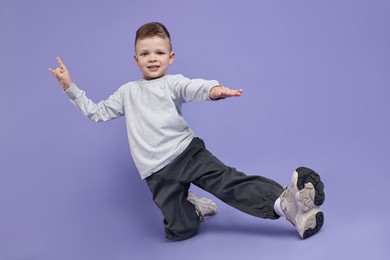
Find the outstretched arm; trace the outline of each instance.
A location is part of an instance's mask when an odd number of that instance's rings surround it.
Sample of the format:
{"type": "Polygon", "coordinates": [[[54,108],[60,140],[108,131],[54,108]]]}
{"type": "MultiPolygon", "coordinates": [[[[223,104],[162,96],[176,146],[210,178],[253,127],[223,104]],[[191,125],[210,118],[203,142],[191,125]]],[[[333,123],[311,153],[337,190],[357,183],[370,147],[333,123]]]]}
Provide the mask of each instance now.
{"type": "Polygon", "coordinates": [[[48,69],[51,73],[58,81],[60,85],[71,100],[71,101],[82,113],[85,116],[93,121],[97,122],[110,120],[120,116],[124,114],[123,98],[122,91],[118,90],[107,99],[102,101],[98,103],[95,103],[87,97],[85,92],[77,87],[73,82],[71,78],[68,70],[62,61],[58,56],[57,61],[59,66],[54,70],[50,68],[48,69]]]}
{"type": "Polygon", "coordinates": [[[57,58],[57,62],[59,66],[55,69],[54,70],[50,68],[48,69],[51,73],[58,81],[60,85],[63,89],[65,91],[71,86],[73,82],[70,76],[70,74],[68,70],[62,61],[58,56],[57,58]]]}
{"type": "Polygon", "coordinates": [[[231,97],[236,97],[241,96],[242,92],[243,94],[243,89],[234,90],[223,86],[214,86],[210,91],[209,97],[214,100],[226,98],[231,97]]]}

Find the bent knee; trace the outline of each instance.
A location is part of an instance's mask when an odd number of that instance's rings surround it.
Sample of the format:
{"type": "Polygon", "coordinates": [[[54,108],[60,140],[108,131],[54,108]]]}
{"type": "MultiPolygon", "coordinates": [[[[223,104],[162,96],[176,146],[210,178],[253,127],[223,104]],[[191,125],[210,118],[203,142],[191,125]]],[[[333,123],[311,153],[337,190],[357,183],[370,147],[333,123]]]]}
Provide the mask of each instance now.
{"type": "Polygon", "coordinates": [[[165,237],[170,240],[177,241],[185,240],[190,238],[194,236],[198,233],[200,223],[199,219],[195,221],[181,221],[165,227],[165,237]]]}

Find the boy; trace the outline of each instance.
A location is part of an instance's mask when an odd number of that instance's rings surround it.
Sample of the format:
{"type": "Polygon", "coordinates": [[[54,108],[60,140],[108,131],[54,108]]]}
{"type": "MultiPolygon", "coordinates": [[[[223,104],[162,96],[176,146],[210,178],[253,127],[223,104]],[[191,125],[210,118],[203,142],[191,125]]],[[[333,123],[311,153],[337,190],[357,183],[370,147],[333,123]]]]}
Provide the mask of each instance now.
{"type": "Polygon", "coordinates": [[[181,75],[165,75],[174,58],[170,35],[167,29],[160,23],[152,22],[142,26],[136,31],[134,60],[143,74],[142,79],[122,86],[106,100],[96,104],[87,98],[86,94],[74,84],[64,63],[57,57],[58,66],[55,70],[48,68],[71,100],[85,116],[94,121],[106,121],[124,115],[126,119],[127,130],[131,153],[142,179],[146,181],[153,195],[153,200],[160,209],[164,217],[165,235],[168,239],[177,241],[192,237],[197,233],[200,222],[216,213],[216,204],[208,199],[198,199],[195,194],[188,192],[191,183],[211,193],[224,202],[246,213],[262,218],[277,219],[282,215],[293,224],[302,238],[306,238],[318,232],[323,224],[324,216],[320,208],[325,198],[322,181],[317,173],[305,167],[298,168],[293,174],[290,186],[284,188],[273,180],[258,176],[249,176],[225,165],[209,152],[200,138],[196,137],[181,114],[182,103],[198,100],[216,100],[231,97],[238,97],[243,93],[242,89],[235,90],[222,86],[215,80],[189,79],[181,75]]]}

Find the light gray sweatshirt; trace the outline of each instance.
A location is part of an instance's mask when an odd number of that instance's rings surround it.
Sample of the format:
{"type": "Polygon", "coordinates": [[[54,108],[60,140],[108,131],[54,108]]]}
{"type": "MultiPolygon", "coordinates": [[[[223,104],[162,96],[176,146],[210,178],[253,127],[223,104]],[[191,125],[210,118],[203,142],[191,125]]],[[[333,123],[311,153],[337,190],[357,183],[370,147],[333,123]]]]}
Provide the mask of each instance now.
{"type": "Polygon", "coordinates": [[[133,159],[142,179],[146,178],[166,166],[185,150],[195,135],[183,117],[181,111],[182,103],[192,101],[210,100],[209,93],[212,87],[219,85],[216,80],[189,79],[181,75],[167,75],[158,79],[152,80],[141,80],[124,84],[107,99],[96,104],[87,97],[85,91],[81,90],[74,84],[65,91],[74,105],[87,117],[95,122],[106,121],[125,115],[130,148],[133,159]]]}

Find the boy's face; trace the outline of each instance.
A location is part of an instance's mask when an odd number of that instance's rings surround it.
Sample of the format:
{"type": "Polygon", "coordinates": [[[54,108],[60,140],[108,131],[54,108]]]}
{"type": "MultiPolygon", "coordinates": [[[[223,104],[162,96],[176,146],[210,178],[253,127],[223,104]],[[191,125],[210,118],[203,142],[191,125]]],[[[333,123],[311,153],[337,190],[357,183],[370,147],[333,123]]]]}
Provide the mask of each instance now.
{"type": "Polygon", "coordinates": [[[138,40],[136,44],[134,59],[143,74],[145,80],[157,79],[158,78],[164,76],[169,67],[172,63],[174,58],[174,54],[171,50],[170,44],[168,39],[162,38],[156,36],[154,37],[138,40]]]}

